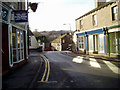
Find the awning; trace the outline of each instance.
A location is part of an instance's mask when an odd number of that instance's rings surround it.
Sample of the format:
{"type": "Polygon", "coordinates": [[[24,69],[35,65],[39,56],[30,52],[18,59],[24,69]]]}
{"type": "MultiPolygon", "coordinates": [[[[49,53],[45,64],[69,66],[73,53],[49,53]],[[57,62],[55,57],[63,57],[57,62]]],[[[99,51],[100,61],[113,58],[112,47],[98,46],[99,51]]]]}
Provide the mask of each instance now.
{"type": "Polygon", "coordinates": [[[78,36],[80,36],[89,35],[102,33],[104,32],[102,28],[101,29],[93,30],[80,33],[75,34],[78,36]]]}

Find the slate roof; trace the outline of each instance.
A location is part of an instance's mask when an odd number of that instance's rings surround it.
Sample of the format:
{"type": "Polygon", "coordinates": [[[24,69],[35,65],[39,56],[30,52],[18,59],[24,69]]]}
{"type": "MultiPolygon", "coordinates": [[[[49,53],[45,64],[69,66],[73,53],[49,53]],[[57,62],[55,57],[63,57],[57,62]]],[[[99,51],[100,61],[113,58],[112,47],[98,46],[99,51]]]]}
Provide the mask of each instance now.
{"type": "Polygon", "coordinates": [[[65,34],[61,36],[51,42],[52,43],[56,43],[57,41],[57,40],[61,39],[67,35],[68,34],[65,34]]]}

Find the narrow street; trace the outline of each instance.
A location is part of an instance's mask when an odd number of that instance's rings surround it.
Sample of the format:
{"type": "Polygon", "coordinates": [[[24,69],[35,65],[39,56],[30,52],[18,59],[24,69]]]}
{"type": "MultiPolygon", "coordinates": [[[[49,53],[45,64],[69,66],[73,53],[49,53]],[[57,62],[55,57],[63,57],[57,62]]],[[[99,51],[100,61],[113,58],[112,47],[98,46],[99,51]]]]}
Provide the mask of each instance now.
{"type": "Polygon", "coordinates": [[[23,88],[29,89],[34,88],[40,89],[41,88],[119,88],[119,76],[120,74],[118,70],[119,65],[118,62],[108,61],[92,58],[85,57],[79,56],[76,57],[71,55],[71,56],[66,53],[67,52],[65,52],[51,51],[42,53],[38,52],[32,52],[30,53],[28,62],[17,69],[16,70],[12,70],[10,73],[3,77],[3,85],[2,83],[3,89],[23,88]]]}
{"type": "Polygon", "coordinates": [[[35,88],[118,88],[119,86],[119,76],[120,74],[117,73],[119,72],[118,69],[117,62],[115,63],[109,61],[101,60],[97,60],[93,58],[86,59],[86,58],[79,56],[80,57],[75,57],[69,56],[64,52],[45,52],[44,54],[48,59],[50,63],[50,75],[48,79],[48,82],[40,82],[40,81],[39,77],[36,83],[35,88]],[[116,68],[118,70],[115,72],[116,68]],[[114,67],[112,66],[115,65],[114,67]]]}

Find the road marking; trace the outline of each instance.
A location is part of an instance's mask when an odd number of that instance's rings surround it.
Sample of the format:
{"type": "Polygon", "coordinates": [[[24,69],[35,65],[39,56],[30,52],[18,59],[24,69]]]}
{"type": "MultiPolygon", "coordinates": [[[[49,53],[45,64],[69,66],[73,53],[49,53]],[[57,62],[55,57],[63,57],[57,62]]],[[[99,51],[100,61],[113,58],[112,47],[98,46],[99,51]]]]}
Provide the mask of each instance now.
{"type": "Polygon", "coordinates": [[[50,72],[50,65],[48,60],[44,55],[40,55],[43,59],[45,62],[45,68],[44,73],[41,80],[37,82],[48,82],[48,80],[50,72]],[[46,75],[46,80],[45,78],[46,75]]]}
{"type": "Polygon", "coordinates": [[[83,59],[84,57],[77,56],[75,59],[74,57],[72,61],[76,63],[82,63],[83,61],[83,59]]]}
{"type": "Polygon", "coordinates": [[[120,69],[116,66],[110,62],[108,61],[103,61],[105,64],[106,62],[106,64],[114,73],[119,74],[120,74],[120,69]]]}
{"type": "Polygon", "coordinates": [[[97,59],[92,58],[88,58],[90,59],[90,65],[93,67],[97,68],[101,68],[101,67],[96,60],[97,59]]]}

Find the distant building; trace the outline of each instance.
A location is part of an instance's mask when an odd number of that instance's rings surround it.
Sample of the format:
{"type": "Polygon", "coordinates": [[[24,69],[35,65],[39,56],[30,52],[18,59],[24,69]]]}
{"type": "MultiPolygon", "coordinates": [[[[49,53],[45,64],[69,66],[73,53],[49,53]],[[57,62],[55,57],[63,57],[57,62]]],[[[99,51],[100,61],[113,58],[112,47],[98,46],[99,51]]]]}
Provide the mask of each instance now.
{"type": "Polygon", "coordinates": [[[62,51],[66,50],[71,43],[72,45],[72,39],[71,41],[72,38],[70,34],[64,34],[62,35],[56,39],[51,42],[51,47],[52,45],[53,50],[62,51]]]}
{"type": "MultiPolygon", "coordinates": [[[[114,0],[114,2],[103,2],[101,5],[101,2],[95,2],[96,8],[92,10],[80,17],[76,19],[76,24],[77,28],[76,28],[77,30],[74,35],[74,36],[76,39],[74,40],[76,49],[75,51],[81,53],[92,54],[96,54],[108,56],[119,57],[120,55],[120,12],[120,1],[118,0],[114,0]]],[[[94,1],[98,1],[100,0],[96,0],[94,1]]],[[[105,1],[107,0],[103,0],[105,1]]]]}
{"type": "Polygon", "coordinates": [[[2,57],[2,73],[3,75],[5,74],[13,68],[15,68],[26,62],[28,58],[27,43],[27,27],[25,23],[19,24],[21,23],[15,23],[13,17],[14,19],[13,12],[14,14],[14,10],[25,10],[25,2],[1,2],[0,0],[0,8],[1,12],[2,12],[0,17],[0,21],[2,24],[2,36],[1,34],[2,40],[2,48],[0,52],[2,51],[2,56],[1,55],[0,57],[2,57]]]}
{"type": "Polygon", "coordinates": [[[30,29],[29,32],[29,49],[37,49],[38,47],[38,43],[36,38],[32,32],[31,31],[30,29]]]}

